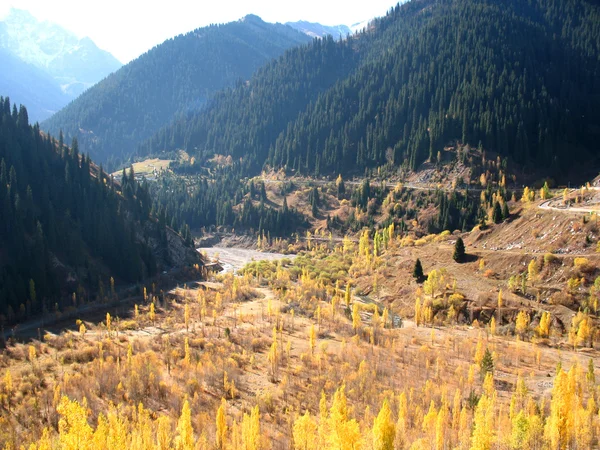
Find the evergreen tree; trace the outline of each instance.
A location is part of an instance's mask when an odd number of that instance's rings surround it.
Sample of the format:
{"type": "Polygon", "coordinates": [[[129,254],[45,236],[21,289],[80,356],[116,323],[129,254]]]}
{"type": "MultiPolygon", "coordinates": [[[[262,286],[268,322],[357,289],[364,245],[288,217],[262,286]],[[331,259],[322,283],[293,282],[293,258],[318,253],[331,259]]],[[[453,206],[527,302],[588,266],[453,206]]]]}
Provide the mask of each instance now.
{"type": "Polygon", "coordinates": [[[454,261],[460,263],[464,261],[466,256],[464,243],[461,237],[458,237],[455,244],[453,256],[454,261]]]}
{"type": "Polygon", "coordinates": [[[509,218],[510,216],[510,214],[507,202],[505,202],[503,203],[502,212],[502,220],[505,220],[509,218]]]}
{"type": "Polygon", "coordinates": [[[414,266],[413,272],[413,276],[415,279],[417,283],[422,283],[425,278],[422,266],[420,259],[417,258],[417,259],[414,266]]]}
{"type": "Polygon", "coordinates": [[[498,224],[502,222],[503,218],[502,210],[498,201],[497,200],[494,204],[492,219],[494,223],[498,224]]]}
{"type": "Polygon", "coordinates": [[[487,373],[493,373],[494,369],[494,364],[493,357],[491,353],[487,347],[481,360],[480,365],[480,371],[481,379],[484,380],[487,373]]]}

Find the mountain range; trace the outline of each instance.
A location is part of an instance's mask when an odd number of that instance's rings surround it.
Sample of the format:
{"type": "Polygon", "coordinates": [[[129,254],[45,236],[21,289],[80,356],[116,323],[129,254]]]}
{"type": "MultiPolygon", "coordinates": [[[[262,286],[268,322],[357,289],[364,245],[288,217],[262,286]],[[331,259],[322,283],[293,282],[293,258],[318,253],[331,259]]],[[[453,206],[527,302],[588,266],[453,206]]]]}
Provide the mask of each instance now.
{"type": "Polygon", "coordinates": [[[0,62],[4,65],[10,65],[12,72],[0,74],[0,91],[11,96],[13,100],[28,105],[31,121],[40,121],[45,119],[107,75],[120,68],[122,64],[108,52],[100,49],[88,37],[80,38],[56,24],[38,20],[26,11],[11,8],[9,13],[0,23],[0,62]]]}
{"type": "Polygon", "coordinates": [[[256,16],[249,15],[238,21],[200,28],[165,41],[101,81],[43,124],[43,128],[56,134],[62,129],[67,139],[77,137],[82,150],[90,153],[95,160],[113,167],[129,158],[134,152],[138,144],[179,115],[198,110],[213,95],[221,89],[250,78],[257,69],[292,47],[309,43],[312,38],[285,25],[266,23],[256,16]]]}
{"type": "Polygon", "coordinates": [[[185,148],[201,164],[218,154],[240,160],[250,175],[269,167],[314,175],[345,173],[363,174],[366,169],[385,166],[414,170],[425,160],[433,161],[448,143],[457,142],[490,149],[524,167],[541,168],[557,178],[582,161],[597,164],[596,142],[600,135],[600,61],[597,56],[600,48],[600,6],[585,0],[499,0],[414,0],[396,8],[350,39],[336,41],[331,37],[313,41],[310,45],[292,49],[260,70],[247,82],[217,93],[204,110],[183,116],[141,145],[140,154],[156,154],[185,148]]]}
{"type": "Polygon", "coordinates": [[[285,24],[309,36],[317,38],[322,38],[328,35],[332,36],[336,39],[344,38],[352,33],[351,28],[346,25],[328,26],[318,23],[314,23],[306,21],[298,21],[294,22],[288,22],[285,24]]]}

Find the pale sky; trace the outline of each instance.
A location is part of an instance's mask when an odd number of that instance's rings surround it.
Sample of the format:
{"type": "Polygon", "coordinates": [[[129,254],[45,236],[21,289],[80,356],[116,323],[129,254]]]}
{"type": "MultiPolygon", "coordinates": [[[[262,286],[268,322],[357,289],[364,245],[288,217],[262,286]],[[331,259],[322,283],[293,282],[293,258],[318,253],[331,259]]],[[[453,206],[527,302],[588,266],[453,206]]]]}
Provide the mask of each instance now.
{"type": "Polygon", "coordinates": [[[48,20],[56,23],[82,37],[87,35],[101,48],[109,51],[122,62],[126,63],[168,38],[214,23],[223,23],[237,20],[248,14],[255,14],[268,22],[282,22],[304,20],[330,25],[347,25],[384,15],[398,0],[371,0],[356,2],[336,0],[297,0],[293,1],[279,0],[232,0],[228,1],[212,0],[82,0],[0,0],[0,17],[4,16],[10,7],[27,10],[39,20],[48,20]]]}

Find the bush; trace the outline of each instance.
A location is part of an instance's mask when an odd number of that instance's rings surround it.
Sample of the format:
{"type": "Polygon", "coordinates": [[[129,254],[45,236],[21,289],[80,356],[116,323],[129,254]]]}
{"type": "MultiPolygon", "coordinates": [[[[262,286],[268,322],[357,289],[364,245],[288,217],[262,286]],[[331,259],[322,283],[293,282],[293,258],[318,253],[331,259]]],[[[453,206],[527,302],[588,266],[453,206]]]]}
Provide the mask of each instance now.
{"type": "Polygon", "coordinates": [[[94,345],[95,346],[88,346],[88,347],[71,350],[69,350],[63,354],[62,358],[63,364],[79,363],[81,364],[90,362],[97,358],[99,353],[98,347],[94,345]]]}
{"type": "Polygon", "coordinates": [[[543,259],[544,257],[544,264],[546,265],[550,264],[554,262],[558,259],[554,254],[550,253],[545,253],[543,259]]]}

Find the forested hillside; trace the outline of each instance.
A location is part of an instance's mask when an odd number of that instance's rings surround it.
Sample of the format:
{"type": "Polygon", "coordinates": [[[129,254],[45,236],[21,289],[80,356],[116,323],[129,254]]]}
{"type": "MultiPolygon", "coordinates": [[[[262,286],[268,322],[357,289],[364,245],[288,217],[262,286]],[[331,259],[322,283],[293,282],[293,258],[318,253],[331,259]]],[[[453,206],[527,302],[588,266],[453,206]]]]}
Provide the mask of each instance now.
{"type": "Polygon", "coordinates": [[[95,160],[112,166],[129,158],[140,141],[147,138],[174,118],[176,114],[197,110],[216,91],[233,84],[239,79],[248,79],[254,71],[271,59],[280,55],[288,48],[309,42],[311,38],[285,25],[266,23],[256,16],[248,16],[238,21],[222,25],[211,25],[168,40],[131,62],[90,89],[44,124],[43,128],[57,135],[61,128],[68,139],[77,136],[82,149],[90,154],[95,160]]]}
{"type": "Polygon", "coordinates": [[[11,105],[9,99],[0,97],[0,227],[0,314],[10,321],[21,319],[43,309],[53,310],[66,304],[71,306],[76,299],[91,299],[109,290],[109,281],[111,277],[118,281],[135,282],[155,274],[159,268],[168,265],[168,233],[173,233],[165,227],[165,216],[159,221],[151,216],[151,203],[147,186],[126,178],[118,185],[92,163],[88,156],[79,152],[76,139],[70,149],[63,145],[62,136],[59,141],[40,133],[38,125],[29,125],[27,109],[11,105]]]}
{"type": "Polygon", "coordinates": [[[414,0],[391,10],[387,16],[374,22],[366,31],[340,43],[329,39],[313,42],[309,47],[291,50],[258,72],[249,83],[242,83],[217,95],[206,110],[180,119],[140,146],[142,154],[184,148],[202,162],[218,153],[243,159],[246,168],[256,172],[266,165],[308,174],[355,173],[388,164],[413,169],[428,158],[434,160],[447,143],[454,140],[493,150],[523,166],[543,167],[557,177],[581,159],[596,163],[595,143],[600,136],[600,116],[596,113],[600,104],[600,7],[586,0],[497,0],[414,0]]]}

